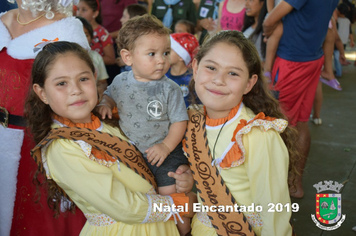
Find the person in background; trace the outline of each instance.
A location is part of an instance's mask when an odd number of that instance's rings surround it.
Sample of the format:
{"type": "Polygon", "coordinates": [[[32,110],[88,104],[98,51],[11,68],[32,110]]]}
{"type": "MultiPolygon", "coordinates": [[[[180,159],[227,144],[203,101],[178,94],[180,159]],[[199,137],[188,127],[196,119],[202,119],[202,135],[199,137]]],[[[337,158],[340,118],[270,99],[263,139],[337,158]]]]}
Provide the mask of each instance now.
{"type": "MultiPolygon", "coordinates": [[[[344,47],[338,33],[334,16],[330,19],[328,30],[323,44],[324,60],[324,64],[322,68],[320,76],[320,80],[317,87],[313,105],[313,113],[310,118],[312,122],[316,125],[322,125],[321,113],[321,109],[323,101],[322,88],[322,83],[326,84],[336,90],[341,91],[341,87],[337,79],[336,79],[332,65],[332,59],[334,48],[336,47],[340,53],[339,56],[339,61],[344,63],[347,62],[344,51],[344,47]]],[[[334,13],[335,16],[335,10],[334,13]]]]}
{"type": "Polygon", "coordinates": [[[246,3],[246,14],[244,20],[244,25],[242,29],[244,36],[253,42],[259,54],[261,61],[264,62],[266,54],[266,44],[263,39],[262,32],[263,34],[263,28],[262,24],[265,17],[267,13],[266,0],[247,0],[246,3]]]}
{"type": "MultiPolygon", "coordinates": [[[[348,13],[348,7],[346,4],[343,3],[339,4],[336,11],[337,13],[337,31],[342,43],[345,51],[348,40],[350,41],[350,47],[354,47],[355,43],[354,42],[352,31],[350,31],[351,26],[351,22],[346,16],[348,13]]],[[[340,51],[336,48],[335,47],[334,54],[334,55],[335,77],[341,77],[342,75],[342,65],[339,60],[340,56],[340,51]]]]}
{"type": "Polygon", "coordinates": [[[217,29],[217,25],[219,13],[219,4],[224,0],[201,0],[200,3],[197,13],[198,15],[197,29],[199,32],[199,44],[201,45],[210,35],[215,33],[217,29]]]}
{"type": "MultiPolygon", "coordinates": [[[[44,45],[52,41],[66,41],[77,42],[86,49],[90,49],[83,31],[83,27],[79,20],[71,17],[73,1],[67,1],[51,0],[38,0],[28,1],[16,0],[18,8],[0,14],[0,62],[0,121],[0,196],[0,236],[37,236],[41,235],[52,236],[62,235],[77,236],[86,220],[81,211],[77,209],[74,214],[68,213],[61,213],[58,219],[53,218],[54,214],[47,206],[54,203],[46,200],[47,192],[42,189],[37,189],[33,183],[33,175],[36,171],[35,163],[30,155],[31,149],[35,146],[29,134],[25,132],[26,128],[26,123],[24,119],[24,104],[30,85],[30,77],[32,65],[35,57],[44,45]],[[43,198],[38,199],[39,193],[43,198]]],[[[46,180],[40,179],[41,183],[46,180]]]]}
{"type": "Polygon", "coordinates": [[[189,33],[193,35],[195,35],[195,25],[191,22],[187,20],[179,20],[175,25],[174,33],[189,33]]]}
{"type": "Polygon", "coordinates": [[[189,92],[189,84],[191,80],[192,76],[192,71],[190,66],[195,54],[198,50],[199,44],[195,36],[191,34],[187,33],[175,33],[170,35],[171,41],[171,51],[170,58],[171,64],[170,68],[166,74],[167,77],[177,83],[180,87],[182,91],[186,107],[188,107],[190,103],[189,100],[190,99],[189,92]]]}
{"type": "Polygon", "coordinates": [[[330,19],[337,5],[338,0],[325,0],[321,5],[319,0],[283,0],[269,14],[263,23],[264,29],[264,35],[268,38],[273,32],[279,22],[283,17],[283,34],[279,43],[277,51],[277,57],[274,63],[272,73],[271,83],[274,84],[274,89],[279,92],[279,100],[282,107],[285,111],[291,125],[295,126],[298,131],[299,135],[297,143],[301,157],[296,166],[300,174],[296,179],[295,187],[290,189],[291,197],[302,198],[304,194],[302,182],[302,175],[309,152],[311,140],[308,124],[312,108],[316,90],[320,77],[321,70],[324,60],[322,45],[326,35],[330,19]]]}
{"type": "Polygon", "coordinates": [[[151,14],[155,16],[162,21],[165,27],[170,28],[174,32],[175,25],[179,20],[184,19],[189,21],[196,25],[197,21],[197,17],[196,10],[195,6],[192,0],[154,0],[152,7],[151,14]]]}
{"type": "Polygon", "coordinates": [[[241,31],[244,23],[245,9],[245,0],[225,0],[219,4],[219,13],[217,27],[217,31],[226,30],[234,30],[241,31]]]}
{"type": "Polygon", "coordinates": [[[110,35],[113,39],[114,40],[116,40],[119,31],[122,26],[121,19],[122,18],[124,9],[128,6],[133,4],[137,4],[139,2],[136,0],[100,0],[100,1],[102,8],[101,13],[102,19],[102,23],[103,27],[109,31],[110,35]]]}
{"type": "Polygon", "coordinates": [[[103,58],[105,65],[111,65],[115,63],[115,53],[112,39],[108,32],[104,27],[100,25],[101,19],[100,10],[100,5],[99,0],[80,0],[77,11],[77,16],[80,16],[84,18],[91,24],[94,31],[93,38],[91,45],[91,49],[97,51],[103,58]]]}
{"type": "MultiPolygon", "coordinates": [[[[139,4],[134,4],[127,6],[124,11],[122,17],[120,20],[123,26],[129,19],[130,19],[136,16],[141,16],[148,13],[147,10],[147,8],[139,4]]],[[[127,66],[123,61],[121,58],[121,57],[120,53],[118,53],[118,55],[116,58],[116,63],[120,68],[120,72],[130,71],[131,70],[131,66],[127,66]]],[[[120,50],[121,49],[117,49],[117,51],[120,52],[120,50]]],[[[117,44],[116,43],[116,48],[117,48],[117,44]]]]}
{"type": "MultiPolygon", "coordinates": [[[[272,34],[268,38],[267,42],[266,43],[266,56],[264,66],[264,76],[267,78],[268,82],[271,82],[271,73],[277,50],[280,39],[282,37],[283,31],[283,24],[281,20],[277,25],[272,34]]],[[[282,0],[266,0],[268,13],[267,14],[273,10],[282,0]]]]}
{"type": "MultiPolygon", "coordinates": [[[[101,56],[98,52],[93,50],[89,50],[88,52],[93,62],[95,69],[97,77],[96,76],[97,82],[97,86],[99,97],[99,101],[100,101],[104,91],[106,90],[107,86],[107,80],[109,77],[106,71],[105,65],[101,56]]],[[[88,40],[88,44],[92,42],[93,34],[93,29],[91,25],[85,18],[78,16],[77,17],[82,23],[84,32],[88,40]]]]}

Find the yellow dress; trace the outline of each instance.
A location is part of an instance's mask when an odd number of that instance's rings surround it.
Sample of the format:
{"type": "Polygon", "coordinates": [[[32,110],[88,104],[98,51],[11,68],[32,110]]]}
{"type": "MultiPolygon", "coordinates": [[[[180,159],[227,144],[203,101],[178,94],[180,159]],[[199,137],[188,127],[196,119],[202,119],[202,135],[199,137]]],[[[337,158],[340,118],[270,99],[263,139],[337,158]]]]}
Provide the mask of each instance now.
{"type": "MultiPolygon", "coordinates": [[[[65,139],[56,139],[45,148],[42,148],[42,158],[47,175],[47,178],[52,178],[68,195],[82,211],[86,215],[87,221],[80,234],[84,236],[111,235],[121,235],[125,236],[134,235],[138,235],[142,236],[147,235],[179,235],[174,221],[168,220],[170,213],[154,211],[153,204],[172,204],[170,197],[157,195],[149,183],[122,163],[115,163],[109,167],[107,167],[93,158],[90,145],[82,141],[73,141],[65,139]]],[[[101,131],[109,133],[120,137],[126,140],[117,129],[102,123],[101,131]]],[[[54,129],[60,125],[53,125],[54,129]]]]}
{"type": "MultiPolygon", "coordinates": [[[[285,128],[286,122],[282,120],[275,121],[258,121],[246,126],[238,132],[240,138],[236,138],[237,142],[244,153],[244,157],[237,161],[227,168],[219,168],[221,175],[230,191],[239,205],[250,206],[262,206],[262,212],[256,212],[256,207],[253,211],[243,212],[257,236],[285,236],[292,235],[292,229],[289,223],[291,215],[290,198],[287,183],[289,158],[287,149],[277,130],[285,128]],[[282,212],[267,212],[273,206],[271,204],[280,203],[284,205],[289,204],[289,211],[284,208],[282,212]]],[[[237,108],[234,115],[233,113],[222,129],[222,125],[210,126],[206,125],[207,135],[210,150],[213,154],[215,148],[215,154],[213,157],[217,166],[227,154],[232,145],[231,139],[235,130],[241,119],[248,121],[257,116],[241,102],[241,106],[237,108]]],[[[192,223],[192,236],[213,236],[217,235],[208,218],[206,213],[202,212],[198,212],[194,217],[192,223]]],[[[198,201],[201,203],[199,196],[198,201]]]]}

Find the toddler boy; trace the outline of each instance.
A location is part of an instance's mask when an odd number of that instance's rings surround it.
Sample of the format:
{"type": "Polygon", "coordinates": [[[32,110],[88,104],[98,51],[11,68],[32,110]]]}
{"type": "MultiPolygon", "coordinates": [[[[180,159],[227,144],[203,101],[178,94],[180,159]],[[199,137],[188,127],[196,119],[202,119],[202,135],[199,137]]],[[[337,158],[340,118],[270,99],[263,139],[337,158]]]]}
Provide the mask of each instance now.
{"type": "MultiPolygon", "coordinates": [[[[131,71],[122,73],[115,77],[112,83],[104,93],[103,99],[99,105],[98,111],[103,117],[107,115],[110,119],[112,107],[117,106],[120,118],[119,124],[122,130],[143,154],[144,158],[156,179],[159,193],[163,195],[176,193],[175,180],[166,174],[170,171],[175,171],[180,165],[189,163],[183,153],[181,144],[186,128],[188,118],[184,101],[180,87],[164,75],[170,67],[170,56],[171,48],[169,31],[156,17],[147,15],[133,17],[126,22],[120,30],[117,41],[121,56],[125,64],[132,67],[131,71]]],[[[185,220],[185,225],[178,224],[178,228],[181,234],[185,235],[190,229],[189,221],[185,220]]]]}

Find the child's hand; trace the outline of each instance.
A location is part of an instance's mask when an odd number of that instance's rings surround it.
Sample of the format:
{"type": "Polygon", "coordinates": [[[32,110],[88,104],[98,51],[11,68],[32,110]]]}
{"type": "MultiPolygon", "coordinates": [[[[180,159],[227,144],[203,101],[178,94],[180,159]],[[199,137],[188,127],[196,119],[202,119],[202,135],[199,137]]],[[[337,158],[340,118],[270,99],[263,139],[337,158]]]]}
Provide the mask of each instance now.
{"type": "Polygon", "coordinates": [[[112,119],[112,109],[107,105],[103,104],[99,104],[96,109],[101,115],[103,120],[104,118],[105,120],[106,115],[109,119],[112,119]]]}
{"type": "Polygon", "coordinates": [[[148,162],[155,166],[155,163],[158,168],[164,161],[170,153],[170,151],[167,146],[163,143],[158,143],[160,144],[157,144],[152,147],[149,148],[144,152],[147,153],[147,158],[148,162]]]}

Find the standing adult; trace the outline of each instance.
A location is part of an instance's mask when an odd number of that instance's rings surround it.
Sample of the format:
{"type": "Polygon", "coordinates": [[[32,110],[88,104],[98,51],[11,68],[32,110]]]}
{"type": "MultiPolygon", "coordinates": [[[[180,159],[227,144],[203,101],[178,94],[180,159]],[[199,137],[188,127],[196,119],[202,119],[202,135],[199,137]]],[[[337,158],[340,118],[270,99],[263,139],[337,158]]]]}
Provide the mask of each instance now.
{"type": "Polygon", "coordinates": [[[154,0],[152,7],[151,14],[155,16],[162,21],[164,25],[174,31],[174,27],[178,20],[184,19],[189,21],[196,25],[197,21],[197,17],[195,3],[191,0],[154,0]]]}
{"type": "Polygon", "coordinates": [[[200,32],[201,30],[201,33],[199,38],[199,42],[200,46],[209,36],[208,32],[212,32],[214,33],[217,29],[217,25],[219,9],[219,4],[224,0],[201,0],[200,3],[198,10],[198,18],[197,27],[200,32]]]}
{"type": "Polygon", "coordinates": [[[338,0],[325,0],[322,5],[319,0],[284,0],[273,9],[264,22],[264,32],[267,37],[271,35],[277,24],[277,22],[283,18],[283,35],[278,45],[277,55],[272,72],[272,83],[275,84],[274,89],[279,91],[279,99],[281,104],[288,116],[290,124],[296,127],[299,133],[298,143],[301,159],[298,163],[297,168],[301,175],[296,180],[295,189],[290,189],[291,196],[299,198],[303,197],[304,193],[302,185],[302,175],[310,147],[310,131],[307,123],[311,112],[314,98],[320,75],[322,65],[324,61],[322,45],[326,35],[330,18],[338,3],[338,0]]]}
{"type": "Polygon", "coordinates": [[[53,213],[49,208],[46,199],[47,194],[43,191],[40,192],[41,198],[36,197],[36,188],[32,181],[33,175],[37,168],[30,155],[30,151],[34,146],[29,135],[25,134],[25,123],[23,117],[24,103],[30,83],[31,68],[36,55],[48,41],[69,41],[76,42],[89,50],[89,46],[83,31],[82,25],[79,20],[68,16],[72,14],[73,1],[47,0],[16,0],[19,8],[0,14],[0,123],[0,158],[1,162],[0,169],[0,235],[24,235],[28,236],[49,235],[78,235],[85,221],[80,211],[76,211],[76,215],[69,214],[65,217],[61,215],[59,219],[53,219],[53,213]]]}
{"type": "Polygon", "coordinates": [[[104,28],[108,30],[112,38],[115,40],[122,25],[120,19],[122,18],[124,9],[129,5],[138,3],[137,0],[100,0],[100,4],[102,8],[101,11],[102,23],[101,23],[104,28]]]}

